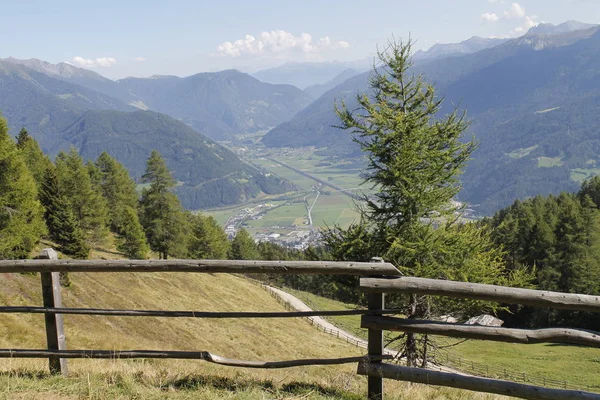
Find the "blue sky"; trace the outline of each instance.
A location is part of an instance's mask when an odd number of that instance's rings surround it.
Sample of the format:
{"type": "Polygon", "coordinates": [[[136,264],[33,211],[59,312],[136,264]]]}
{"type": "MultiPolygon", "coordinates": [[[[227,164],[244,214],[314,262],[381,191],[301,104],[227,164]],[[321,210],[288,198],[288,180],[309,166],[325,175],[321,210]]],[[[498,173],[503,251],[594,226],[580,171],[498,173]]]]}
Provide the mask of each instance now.
{"type": "Polygon", "coordinates": [[[357,1],[320,0],[284,1],[280,0],[222,1],[82,0],[3,0],[0,18],[0,57],[38,58],[55,63],[65,61],[92,69],[111,78],[160,74],[188,75],[199,72],[235,68],[250,72],[290,61],[348,61],[372,56],[377,46],[392,36],[405,39],[409,34],[417,41],[416,48],[428,48],[436,43],[458,42],[474,35],[489,37],[518,36],[534,24],[541,22],[559,23],[571,19],[592,23],[600,23],[600,0],[522,0],[515,2],[504,0],[383,0],[357,1]]]}

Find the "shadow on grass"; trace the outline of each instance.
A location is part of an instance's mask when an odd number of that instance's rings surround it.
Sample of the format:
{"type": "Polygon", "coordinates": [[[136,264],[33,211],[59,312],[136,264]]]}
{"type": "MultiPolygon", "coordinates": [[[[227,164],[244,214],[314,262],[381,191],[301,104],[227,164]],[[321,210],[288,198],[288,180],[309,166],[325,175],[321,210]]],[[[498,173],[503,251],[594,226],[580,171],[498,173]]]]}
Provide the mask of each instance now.
{"type": "Polygon", "coordinates": [[[169,382],[165,382],[165,387],[169,387],[178,390],[194,390],[207,387],[225,391],[236,392],[245,390],[258,389],[274,394],[305,395],[312,393],[327,397],[343,400],[356,400],[363,398],[356,394],[316,384],[303,382],[294,382],[288,383],[280,387],[276,387],[271,380],[241,379],[216,376],[204,376],[192,375],[169,382]]]}
{"type": "Polygon", "coordinates": [[[14,369],[16,370],[4,371],[0,371],[0,377],[16,378],[33,379],[46,379],[54,376],[47,372],[41,371],[21,369],[14,369]]]}

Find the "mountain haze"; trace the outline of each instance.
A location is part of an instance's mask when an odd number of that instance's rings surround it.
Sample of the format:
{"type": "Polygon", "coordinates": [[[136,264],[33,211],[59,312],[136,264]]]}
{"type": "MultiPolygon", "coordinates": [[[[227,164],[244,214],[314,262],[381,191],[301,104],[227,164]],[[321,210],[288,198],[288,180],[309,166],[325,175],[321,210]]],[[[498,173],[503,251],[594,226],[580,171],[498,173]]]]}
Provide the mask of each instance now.
{"type": "MultiPolygon", "coordinates": [[[[414,71],[425,75],[427,80],[436,84],[437,91],[447,99],[441,113],[447,113],[456,105],[467,109],[472,123],[466,136],[474,135],[481,143],[463,177],[463,189],[459,199],[478,205],[482,213],[491,213],[518,198],[573,189],[586,177],[599,172],[600,161],[594,154],[597,147],[598,125],[597,117],[600,106],[600,34],[598,26],[586,29],[554,34],[537,34],[533,32],[488,49],[464,56],[455,56],[415,65],[414,71]]],[[[368,92],[368,72],[352,78],[326,93],[289,121],[271,130],[262,140],[268,146],[315,146],[323,148],[327,154],[357,154],[357,149],[349,134],[334,127],[338,122],[333,111],[334,101],[344,99],[351,110],[357,107],[355,96],[357,92],[368,92]]]]}

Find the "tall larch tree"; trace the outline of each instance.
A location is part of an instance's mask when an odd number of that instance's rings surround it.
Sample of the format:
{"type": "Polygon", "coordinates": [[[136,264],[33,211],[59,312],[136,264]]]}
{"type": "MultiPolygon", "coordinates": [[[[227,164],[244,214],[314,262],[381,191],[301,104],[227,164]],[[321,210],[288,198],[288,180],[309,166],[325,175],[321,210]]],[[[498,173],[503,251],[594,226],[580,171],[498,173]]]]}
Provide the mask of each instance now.
{"type": "Polygon", "coordinates": [[[176,195],[171,191],[176,183],[159,152],[154,150],[147,161],[147,167],[141,181],[150,185],[143,189],[140,204],[140,219],[145,231],[151,249],[159,253],[161,259],[165,259],[169,256],[182,257],[187,256],[187,237],[189,225],[185,218],[182,207],[176,195]]]}
{"type": "MultiPolygon", "coordinates": [[[[378,54],[381,66],[373,71],[370,79],[371,93],[357,95],[359,108],[355,110],[347,108],[344,102],[336,105],[336,112],[341,122],[340,128],[348,130],[366,155],[368,163],[365,182],[375,193],[364,197],[361,222],[346,229],[335,227],[324,232],[324,239],[336,259],[366,261],[377,255],[393,263],[406,275],[453,280],[464,280],[487,283],[520,284],[524,273],[507,271],[485,228],[457,223],[461,208],[452,201],[460,189],[458,177],[476,146],[476,142],[463,140],[463,134],[468,125],[464,114],[456,110],[444,116],[439,116],[442,100],[436,96],[433,86],[411,72],[411,43],[392,42],[378,54]]],[[[473,313],[494,310],[494,304],[475,302],[440,302],[429,297],[411,295],[406,303],[403,297],[389,299],[398,306],[405,305],[408,318],[426,318],[433,314],[453,312],[461,318],[473,313]]],[[[403,352],[409,366],[426,365],[429,338],[408,333],[404,338],[403,352]]]]}
{"type": "Polygon", "coordinates": [[[26,258],[47,230],[43,219],[43,208],[38,199],[36,183],[23,158],[9,134],[6,120],[0,117],[0,259],[17,259],[26,258]]]}

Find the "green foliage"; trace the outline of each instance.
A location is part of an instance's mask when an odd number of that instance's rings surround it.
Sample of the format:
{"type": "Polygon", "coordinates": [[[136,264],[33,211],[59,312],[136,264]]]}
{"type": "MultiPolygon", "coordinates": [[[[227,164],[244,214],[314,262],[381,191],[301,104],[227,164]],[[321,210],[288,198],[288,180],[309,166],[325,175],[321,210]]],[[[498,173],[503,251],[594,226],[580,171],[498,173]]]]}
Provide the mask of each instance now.
{"type": "Polygon", "coordinates": [[[53,167],[52,163],[46,154],[44,154],[36,140],[31,137],[26,129],[27,128],[22,128],[17,138],[17,147],[34,178],[39,189],[46,170],[53,167]]]}
{"type": "MultiPolygon", "coordinates": [[[[434,88],[420,77],[409,74],[411,43],[404,44],[392,42],[379,57],[383,66],[373,72],[370,81],[373,96],[357,95],[359,110],[355,111],[347,108],[344,102],[335,110],[341,121],[340,127],[351,131],[355,136],[354,140],[367,155],[369,165],[364,181],[379,190],[371,197],[365,196],[361,221],[347,229],[336,227],[324,231],[324,240],[335,259],[365,261],[376,255],[393,263],[407,275],[432,278],[501,284],[523,285],[527,283],[527,273],[511,273],[505,268],[500,252],[494,248],[488,231],[472,224],[461,225],[457,223],[458,208],[451,202],[460,190],[458,177],[476,146],[475,141],[463,141],[462,136],[467,127],[464,116],[455,110],[436,119],[443,102],[436,97],[434,88]]],[[[409,317],[427,318],[431,315],[452,312],[463,319],[481,311],[494,312],[497,308],[496,304],[464,301],[450,302],[410,295],[407,309],[409,317]]],[[[419,354],[426,364],[426,339],[423,349],[418,349],[415,335],[407,333],[404,351],[409,365],[416,366],[419,354]]],[[[406,298],[389,298],[392,306],[406,305],[406,298]]]]}
{"type": "Polygon", "coordinates": [[[191,222],[191,233],[188,242],[188,247],[189,257],[195,259],[227,259],[230,244],[227,236],[222,228],[212,216],[205,216],[198,214],[187,214],[191,222]]]}
{"type": "Polygon", "coordinates": [[[125,254],[129,259],[144,259],[148,256],[149,248],[144,231],[140,222],[136,209],[129,207],[123,209],[121,213],[120,230],[120,235],[117,239],[117,249],[125,254]]]}
{"type": "MultiPolygon", "coordinates": [[[[79,155],[76,149],[72,147],[69,153],[60,152],[56,160],[56,171],[61,188],[69,202],[73,213],[79,222],[80,226],[84,233],[89,244],[98,244],[103,243],[107,236],[108,231],[107,226],[107,209],[106,202],[99,191],[94,187],[94,183],[88,169],[84,164],[82,157],[79,155]]],[[[97,176],[94,181],[97,183],[97,176]]]]}
{"type": "MultiPolygon", "coordinates": [[[[506,263],[514,267],[533,269],[536,275],[536,285],[541,289],[565,292],[591,294],[596,295],[600,294],[600,211],[591,198],[596,197],[595,189],[599,179],[595,178],[582,184],[582,189],[576,194],[561,193],[557,196],[538,197],[525,201],[516,201],[510,206],[500,211],[482,223],[493,228],[492,238],[498,247],[503,246],[506,250],[505,256],[506,263]]],[[[513,310],[514,314],[505,316],[509,323],[516,325],[533,326],[566,325],[573,324],[599,330],[600,326],[593,316],[587,313],[567,312],[542,310],[525,307],[513,310]]]]}
{"type": "Polygon", "coordinates": [[[229,259],[234,260],[255,260],[260,258],[257,246],[250,234],[244,229],[242,228],[238,230],[236,235],[232,241],[228,256],[229,259]]]}
{"type": "Polygon", "coordinates": [[[8,134],[8,128],[6,120],[0,117],[0,259],[26,258],[40,238],[47,231],[43,219],[43,209],[37,197],[38,193],[35,181],[16,145],[8,134]]]}
{"type": "Polygon", "coordinates": [[[187,255],[187,248],[186,237],[189,232],[189,225],[177,196],[170,191],[176,184],[162,157],[155,149],[148,159],[146,171],[142,178],[142,182],[151,184],[149,188],[144,188],[140,202],[140,221],[145,230],[148,242],[152,250],[159,252],[161,258],[165,259],[170,255],[182,258],[187,255]]]}
{"type": "Polygon", "coordinates": [[[84,233],[80,226],[80,222],[73,213],[72,206],[67,197],[66,193],[62,188],[55,168],[48,168],[46,172],[40,188],[40,199],[45,209],[44,215],[49,233],[51,239],[59,245],[59,250],[66,255],[79,259],[86,259],[89,255],[90,248],[86,242],[84,233]]]}

